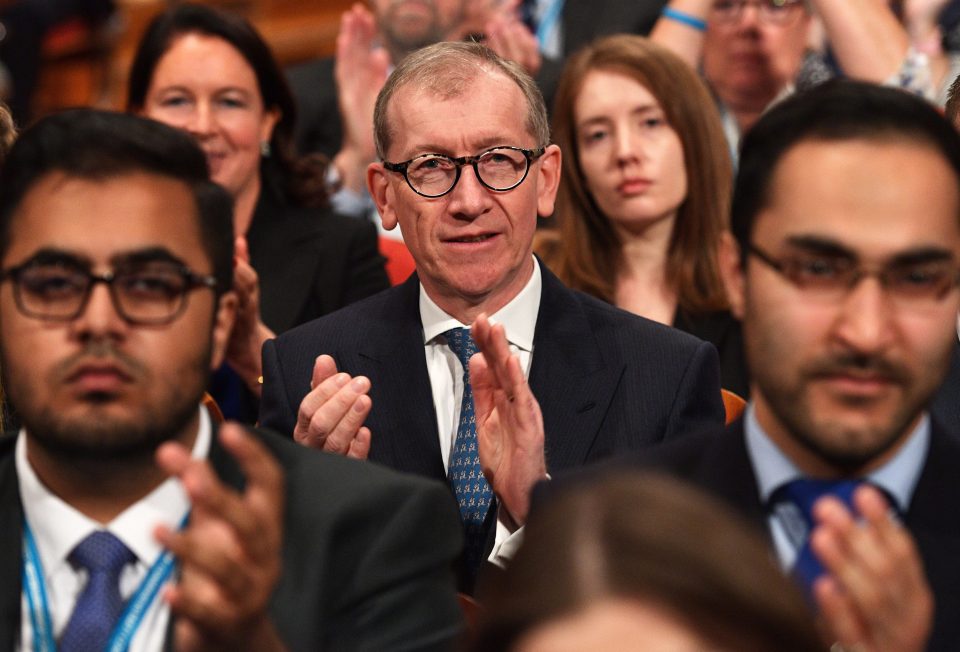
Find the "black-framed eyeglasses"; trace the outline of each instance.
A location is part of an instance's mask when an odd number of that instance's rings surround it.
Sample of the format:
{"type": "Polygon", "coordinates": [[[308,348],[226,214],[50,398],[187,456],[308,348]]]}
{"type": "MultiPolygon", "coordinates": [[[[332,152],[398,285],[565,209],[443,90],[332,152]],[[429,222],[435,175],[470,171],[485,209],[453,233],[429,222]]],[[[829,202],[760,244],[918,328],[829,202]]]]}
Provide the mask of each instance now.
{"type": "Polygon", "coordinates": [[[492,191],[505,192],[518,186],[526,179],[531,162],[543,155],[546,148],[526,149],[509,146],[499,146],[475,156],[453,157],[433,153],[423,154],[406,161],[398,163],[383,161],[384,168],[393,172],[401,173],[412,190],[418,194],[430,198],[440,197],[453,190],[460,178],[463,166],[472,166],[481,184],[492,191]]]}
{"type": "Polygon", "coordinates": [[[915,307],[939,301],[960,283],[960,270],[953,259],[946,257],[922,258],[917,260],[895,261],[880,267],[870,268],[847,256],[830,255],[814,251],[793,253],[777,258],[760,249],[755,243],[748,243],[747,253],[755,257],[795,286],[809,295],[829,301],[840,301],[866,277],[876,277],[884,291],[893,301],[904,306],[915,307]]]}
{"type": "Polygon", "coordinates": [[[119,315],[131,325],[164,325],[176,319],[185,309],[189,292],[197,288],[215,289],[218,283],[213,276],[197,274],[184,266],[171,261],[153,261],[124,265],[104,274],[95,274],[83,266],[64,262],[49,262],[34,259],[0,272],[0,282],[8,280],[12,282],[15,302],[21,313],[28,317],[51,321],[72,321],[83,313],[93,288],[98,282],[108,285],[113,305],[119,315]]]}
{"type": "Polygon", "coordinates": [[[805,0],[715,0],[711,10],[710,18],[718,22],[731,23],[739,21],[745,6],[752,5],[757,7],[759,20],[768,24],[777,25],[784,25],[792,22],[799,14],[805,0]]]}

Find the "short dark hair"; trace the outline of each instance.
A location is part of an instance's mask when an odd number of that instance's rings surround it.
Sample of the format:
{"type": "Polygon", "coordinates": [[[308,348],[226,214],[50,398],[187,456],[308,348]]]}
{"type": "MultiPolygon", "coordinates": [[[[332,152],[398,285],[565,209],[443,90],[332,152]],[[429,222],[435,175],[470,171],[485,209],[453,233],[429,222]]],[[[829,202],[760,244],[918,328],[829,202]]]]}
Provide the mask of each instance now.
{"type": "Polygon", "coordinates": [[[757,214],[769,203],[771,183],[779,163],[792,148],[801,143],[811,141],[834,142],[863,140],[876,141],[906,141],[927,146],[941,154],[951,167],[960,184],[960,134],[929,102],[902,90],[847,80],[834,80],[788,98],[765,114],[746,135],[743,140],[731,211],[731,224],[733,233],[743,252],[750,240],[757,214]]]}
{"type": "Polygon", "coordinates": [[[294,132],[296,121],[296,103],[285,77],[266,42],[249,22],[239,15],[204,5],[187,3],[174,6],[159,15],[149,24],[139,44],[132,63],[128,80],[127,110],[138,112],[144,108],[148,91],[158,64],[177,38],[186,34],[198,34],[222,39],[236,50],[250,66],[254,73],[264,109],[278,111],[279,119],[273,130],[270,141],[271,156],[261,159],[261,175],[266,179],[271,179],[271,166],[279,167],[279,174],[293,200],[305,205],[322,204],[327,198],[323,181],[327,160],[312,156],[297,157],[294,142],[294,132]]]}
{"type": "Polygon", "coordinates": [[[0,170],[0,256],[5,255],[11,240],[11,225],[14,214],[29,190],[48,174],[58,172],[81,179],[100,180],[126,176],[138,172],[158,175],[180,181],[189,187],[196,204],[202,245],[211,262],[219,296],[233,285],[233,202],[227,191],[209,179],[205,155],[193,139],[184,132],[157,122],[133,115],[89,109],[73,109],[44,118],[22,133],[14,144],[0,170]]]}

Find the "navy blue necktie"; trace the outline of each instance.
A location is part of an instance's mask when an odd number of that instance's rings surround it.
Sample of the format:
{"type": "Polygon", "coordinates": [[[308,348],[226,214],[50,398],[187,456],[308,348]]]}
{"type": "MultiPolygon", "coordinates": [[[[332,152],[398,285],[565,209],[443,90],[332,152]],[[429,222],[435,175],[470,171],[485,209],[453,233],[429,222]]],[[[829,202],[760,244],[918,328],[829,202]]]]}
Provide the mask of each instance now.
{"type": "Polygon", "coordinates": [[[855,490],[865,482],[861,480],[826,480],[802,478],[787,483],[776,490],[771,497],[771,503],[779,516],[790,538],[797,544],[798,553],[792,569],[794,575],[801,584],[809,600],[813,603],[812,587],[814,582],[825,570],[810,546],[810,535],[814,526],[812,511],[813,505],[822,497],[831,495],[842,501],[852,511],[852,497],[855,490]],[[798,512],[803,521],[795,518],[798,512]],[[796,509],[790,510],[791,505],[796,509]]]}
{"type": "Polygon", "coordinates": [[[463,381],[464,387],[456,438],[449,462],[448,477],[455,494],[465,531],[465,554],[468,569],[474,574],[482,561],[486,538],[483,526],[492,498],[492,491],[482,472],[478,452],[475,411],[468,363],[471,356],[478,351],[468,328],[453,328],[444,333],[449,347],[459,359],[464,368],[463,381]]]}
{"type": "Polygon", "coordinates": [[[117,537],[106,531],[97,531],[87,537],[72,550],[68,559],[74,567],[88,570],[88,580],[76,603],[74,610],[60,639],[58,647],[59,652],[88,652],[104,650],[124,606],[119,589],[119,579],[124,566],[135,561],[136,557],[117,537]]]}

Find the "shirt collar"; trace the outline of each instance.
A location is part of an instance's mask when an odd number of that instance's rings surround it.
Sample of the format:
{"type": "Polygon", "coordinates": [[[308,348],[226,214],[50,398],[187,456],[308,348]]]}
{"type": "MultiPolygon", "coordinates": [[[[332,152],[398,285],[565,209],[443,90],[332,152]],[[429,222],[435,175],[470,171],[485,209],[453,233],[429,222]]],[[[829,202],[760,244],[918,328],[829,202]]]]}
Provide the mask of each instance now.
{"type": "MultiPolygon", "coordinates": [[[[929,446],[931,433],[929,415],[924,413],[918,424],[897,453],[887,463],[868,474],[867,480],[885,490],[896,502],[901,514],[907,511],[922,470],[929,446]]],[[[786,483],[803,476],[799,469],[779,448],[763,430],[756,418],[754,405],[750,403],[747,408],[744,423],[746,447],[757,481],[761,503],[766,504],[774,490],[786,483]]]]}
{"type": "MultiPolygon", "coordinates": [[[[27,437],[22,429],[15,446],[15,462],[24,514],[34,535],[44,572],[48,579],[62,564],[66,564],[68,555],[78,543],[96,530],[106,529],[119,538],[137,557],[140,562],[149,565],[160,555],[162,548],[153,537],[153,526],[163,524],[174,529],[179,527],[190,506],[186,493],[177,478],[168,478],[146,496],[126,509],[104,527],[86,516],[54,494],[40,481],[26,457],[27,437]]],[[[207,458],[211,441],[211,427],[207,410],[201,406],[199,425],[191,456],[196,459],[207,458]]]]}
{"type": "MultiPolygon", "coordinates": [[[[542,290],[542,276],[538,261],[534,260],[533,272],[530,279],[521,291],[509,302],[490,317],[491,323],[499,323],[504,325],[509,343],[522,350],[532,351],[537,317],[539,309],[542,290]]],[[[419,304],[425,344],[451,328],[469,327],[443,311],[429,296],[421,283],[420,287],[419,304]]]]}

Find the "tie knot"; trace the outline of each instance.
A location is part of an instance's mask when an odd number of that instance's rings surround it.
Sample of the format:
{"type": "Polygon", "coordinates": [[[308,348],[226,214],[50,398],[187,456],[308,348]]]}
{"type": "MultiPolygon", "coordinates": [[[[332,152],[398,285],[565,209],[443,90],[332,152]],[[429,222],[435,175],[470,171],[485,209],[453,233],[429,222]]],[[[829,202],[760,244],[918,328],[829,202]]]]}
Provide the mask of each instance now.
{"type": "Polygon", "coordinates": [[[71,552],[67,560],[76,567],[81,567],[87,570],[92,574],[102,572],[118,574],[126,564],[135,561],[136,557],[122,541],[108,531],[102,530],[91,534],[81,541],[71,552]]]}
{"type": "Polygon", "coordinates": [[[449,347],[462,363],[465,371],[468,369],[468,363],[471,356],[478,352],[476,345],[473,340],[470,333],[470,329],[461,327],[450,329],[444,332],[449,347]]]}
{"type": "Polygon", "coordinates": [[[771,497],[771,503],[776,504],[777,502],[788,501],[797,506],[801,511],[808,522],[812,522],[812,510],[814,503],[822,497],[829,495],[833,496],[842,501],[848,508],[852,506],[852,497],[855,490],[865,482],[859,479],[827,480],[808,478],[801,478],[786,483],[777,489],[771,497]]]}

